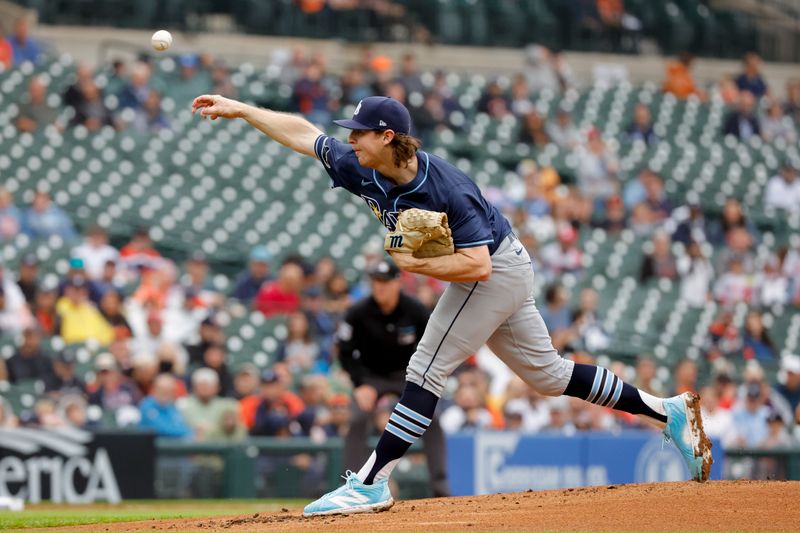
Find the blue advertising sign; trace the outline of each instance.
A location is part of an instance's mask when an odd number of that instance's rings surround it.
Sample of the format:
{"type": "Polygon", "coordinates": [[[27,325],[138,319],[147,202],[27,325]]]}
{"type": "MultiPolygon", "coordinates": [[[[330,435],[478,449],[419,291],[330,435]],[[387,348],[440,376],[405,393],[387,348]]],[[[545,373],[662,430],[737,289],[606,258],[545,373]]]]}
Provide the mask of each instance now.
{"type": "MultiPolygon", "coordinates": [[[[548,434],[529,435],[511,432],[480,432],[448,436],[448,467],[453,495],[469,495],[519,491],[531,489],[542,490],[613,484],[688,480],[689,472],[677,450],[672,444],[664,444],[660,434],[644,431],[628,431],[617,434],[597,432],[582,433],[571,436],[548,434]]],[[[714,442],[715,460],[711,473],[711,479],[721,479],[723,455],[719,442],[714,442]]]]}

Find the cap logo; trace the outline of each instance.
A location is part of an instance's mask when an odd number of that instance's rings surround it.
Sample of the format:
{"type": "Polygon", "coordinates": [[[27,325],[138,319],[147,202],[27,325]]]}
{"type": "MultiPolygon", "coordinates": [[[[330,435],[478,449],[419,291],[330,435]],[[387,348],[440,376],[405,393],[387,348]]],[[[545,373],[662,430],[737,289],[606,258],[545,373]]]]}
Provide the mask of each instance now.
{"type": "Polygon", "coordinates": [[[379,126],[381,127],[385,127],[388,125],[382,120],[379,121],[379,126]]]}
{"type": "Polygon", "coordinates": [[[362,102],[363,101],[359,101],[359,102],[354,111],[354,116],[358,114],[361,108],[362,102]]]}

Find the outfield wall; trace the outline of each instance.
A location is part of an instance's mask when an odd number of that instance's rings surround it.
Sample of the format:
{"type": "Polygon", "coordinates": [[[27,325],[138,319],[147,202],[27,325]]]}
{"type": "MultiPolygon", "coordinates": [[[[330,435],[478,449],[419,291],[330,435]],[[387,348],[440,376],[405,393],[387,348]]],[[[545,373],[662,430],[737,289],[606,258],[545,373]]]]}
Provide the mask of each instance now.
{"type": "MultiPolygon", "coordinates": [[[[596,432],[578,433],[572,436],[554,434],[524,435],[512,432],[482,432],[449,436],[448,442],[448,463],[453,493],[457,495],[487,494],[531,490],[544,490],[616,484],[673,481],[682,481],[689,478],[689,472],[678,451],[673,445],[664,443],[660,434],[644,431],[626,431],[619,434],[596,432]]],[[[724,468],[724,454],[719,443],[714,441],[715,459],[710,479],[722,479],[724,468]]]]}
{"type": "MultiPolygon", "coordinates": [[[[68,503],[154,498],[312,498],[340,484],[342,440],[337,438],[317,442],[307,439],[252,438],[236,444],[190,442],[156,437],[151,433],[135,431],[93,433],[81,430],[50,431],[26,428],[0,430],[0,496],[19,496],[30,502],[50,500],[68,503]]],[[[688,472],[673,444],[663,444],[660,434],[647,431],[627,431],[616,434],[594,432],[571,435],[527,435],[511,432],[479,432],[448,435],[448,466],[453,494],[462,495],[683,480],[688,479],[688,472]]],[[[725,450],[715,441],[711,478],[800,479],[800,448],[775,450],[725,450]]],[[[394,473],[396,496],[401,499],[430,496],[421,445],[416,444],[394,473]]]]}
{"type": "Polygon", "coordinates": [[[150,499],[155,497],[155,435],[147,432],[132,432],[106,431],[92,432],[71,428],[48,430],[31,428],[0,429],[0,496],[11,496],[24,499],[31,504],[49,500],[58,503],[91,503],[99,501],[118,503],[125,499],[150,499]]]}

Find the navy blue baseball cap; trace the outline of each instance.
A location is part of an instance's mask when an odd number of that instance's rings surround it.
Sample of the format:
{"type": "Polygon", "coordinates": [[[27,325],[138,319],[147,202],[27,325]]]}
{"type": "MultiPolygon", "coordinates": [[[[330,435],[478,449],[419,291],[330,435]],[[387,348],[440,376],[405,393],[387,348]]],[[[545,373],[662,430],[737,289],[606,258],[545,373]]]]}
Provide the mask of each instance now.
{"type": "Polygon", "coordinates": [[[356,130],[385,130],[390,129],[398,133],[409,134],[411,129],[411,118],[408,110],[403,104],[392,98],[380,96],[371,96],[361,100],[355,109],[352,119],[335,120],[334,123],[344,128],[356,130]]]}

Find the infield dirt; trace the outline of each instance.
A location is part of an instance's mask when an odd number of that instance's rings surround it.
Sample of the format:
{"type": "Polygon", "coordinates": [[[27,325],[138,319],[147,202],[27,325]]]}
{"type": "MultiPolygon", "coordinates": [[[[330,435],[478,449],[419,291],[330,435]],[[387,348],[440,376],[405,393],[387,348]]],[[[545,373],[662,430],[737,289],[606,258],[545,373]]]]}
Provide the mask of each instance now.
{"type": "Polygon", "coordinates": [[[286,532],[357,531],[362,532],[385,531],[800,531],[800,482],[766,481],[718,481],[701,484],[692,482],[622,485],[452,498],[402,501],[386,512],[360,515],[302,518],[300,508],[285,509],[277,513],[259,513],[254,515],[200,519],[158,520],[45,529],[39,531],[277,531],[286,532]]]}

